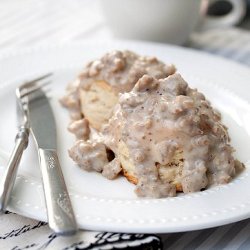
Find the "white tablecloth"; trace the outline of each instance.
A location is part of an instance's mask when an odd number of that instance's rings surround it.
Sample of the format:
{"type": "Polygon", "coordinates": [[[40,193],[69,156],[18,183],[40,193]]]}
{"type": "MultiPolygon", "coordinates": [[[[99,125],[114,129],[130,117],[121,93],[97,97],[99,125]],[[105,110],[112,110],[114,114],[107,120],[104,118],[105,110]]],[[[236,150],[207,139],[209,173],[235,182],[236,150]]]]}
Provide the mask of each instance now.
{"type": "MultiPolygon", "coordinates": [[[[112,34],[105,23],[98,1],[92,0],[63,0],[59,1],[51,0],[0,0],[0,53],[5,53],[9,50],[44,44],[59,43],[67,43],[73,41],[82,41],[86,39],[99,39],[106,40],[113,39],[112,34]]],[[[55,236],[45,223],[32,220],[18,215],[8,213],[0,216],[0,249],[104,249],[99,246],[90,244],[97,241],[104,243],[101,245],[107,249],[115,249],[110,243],[116,241],[116,248],[130,245],[131,249],[135,249],[136,245],[144,244],[148,242],[152,242],[152,249],[159,249],[161,248],[159,239],[155,236],[145,235],[134,235],[87,232],[81,231],[76,236],[64,238],[55,236]]],[[[250,249],[250,219],[236,223],[216,228],[191,232],[159,235],[163,243],[163,249],[250,249]]],[[[242,30],[239,28],[232,28],[220,30],[212,30],[200,33],[194,33],[191,37],[187,45],[194,48],[229,58],[250,66],[250,31],[242,30]]],[[[137,249],[143,249],[142,246],[137,249]]]]}

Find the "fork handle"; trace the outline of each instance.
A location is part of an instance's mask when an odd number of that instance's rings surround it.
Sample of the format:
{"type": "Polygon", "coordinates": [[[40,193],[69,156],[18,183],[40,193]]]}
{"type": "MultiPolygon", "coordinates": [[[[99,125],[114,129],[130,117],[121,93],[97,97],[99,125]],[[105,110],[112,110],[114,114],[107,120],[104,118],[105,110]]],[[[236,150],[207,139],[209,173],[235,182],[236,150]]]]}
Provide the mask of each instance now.
{"type": "Polygon", "coordinates": [[[43,185],[47,209],[48,222],[51,229],[55,231],[57,234],[64,235],[70,235],[74,234],[77,230],[77,226],[75,218],[66,186],[56,151],[54,150],[42,149],[38,149],[41,171],[42,171],[43,185]]]}
{"type": "Polygon", "coordinates": [[[2,179],[3,180],[0,185],[0,211],[5,211],[9,201],[11,193],[12,192],[16,177],[17,174],[17,170],[24,150],[27,148],[28,142],[29,133],[29,129],[25,128],[20,128],[15,140],[15,146],[12,152],[2,179]]]}

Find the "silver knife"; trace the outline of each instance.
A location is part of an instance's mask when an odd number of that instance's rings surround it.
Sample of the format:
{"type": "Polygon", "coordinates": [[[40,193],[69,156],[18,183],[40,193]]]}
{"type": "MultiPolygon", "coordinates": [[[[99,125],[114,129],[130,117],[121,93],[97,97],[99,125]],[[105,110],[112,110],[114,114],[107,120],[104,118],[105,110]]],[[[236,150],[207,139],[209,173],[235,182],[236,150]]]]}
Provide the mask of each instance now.
{"type": "Polygon", "coordinates": [[[69,235],[74,234],[77,230],[77,226],[71,203],[57,155],[57,145],[56,126],[53,112],[45,93],[41,88],[28,96],[28,106],[31,131],[36,142],[42,175],[43,181],[43,185],[47,210],[48,221],[50,228],[60,235],[69,235]]]}

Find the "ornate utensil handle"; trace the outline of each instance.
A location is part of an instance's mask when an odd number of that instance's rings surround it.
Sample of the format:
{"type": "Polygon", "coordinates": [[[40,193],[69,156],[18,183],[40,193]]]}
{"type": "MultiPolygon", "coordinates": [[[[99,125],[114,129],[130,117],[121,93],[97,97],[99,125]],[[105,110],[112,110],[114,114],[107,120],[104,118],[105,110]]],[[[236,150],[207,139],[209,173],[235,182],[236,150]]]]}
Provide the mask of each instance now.
{"type": "Polygon", "coordinates": [[[0,186],[0,211],[5,211],[9,201],[11,193],[12,192],[15,181],[20,160],[24,150],[25,150],[28,144],[29,130],[30,129],[24,128],[20,128],[15,140],[15,146],[12,152],[6,169],[4,173],[3,180],[0,186]]]}
{"type": "Polygon", "coordinates": [[[75,218],[71,204],[69,196],[61,169],[57,154],[55,150],[50,150],[38,149],[40,164],[42,173],[43,183],[44,190],[46,203],[48,220],[50,228],[58,234],[65,235],[69,235],[74,234],[77,230],[77,226],[75,218]]]}

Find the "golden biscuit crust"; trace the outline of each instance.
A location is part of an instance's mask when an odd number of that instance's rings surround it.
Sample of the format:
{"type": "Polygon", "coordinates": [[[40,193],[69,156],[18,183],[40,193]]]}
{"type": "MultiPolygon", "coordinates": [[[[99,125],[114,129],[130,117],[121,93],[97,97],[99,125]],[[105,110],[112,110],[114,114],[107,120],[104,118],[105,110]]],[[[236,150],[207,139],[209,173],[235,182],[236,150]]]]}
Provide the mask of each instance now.
{"type": "Polygon", "coordinates": [[[99,131],[103,124],[107,123],[112,113],[114,107],[118,101],[118,95],[112,91],[112,87],[104,81],[93,81],[93,82],[88,89],[80,89],[80,97],[81,109],[84,116],[89,122],[90,126],[98,130],[99,131]]]}

